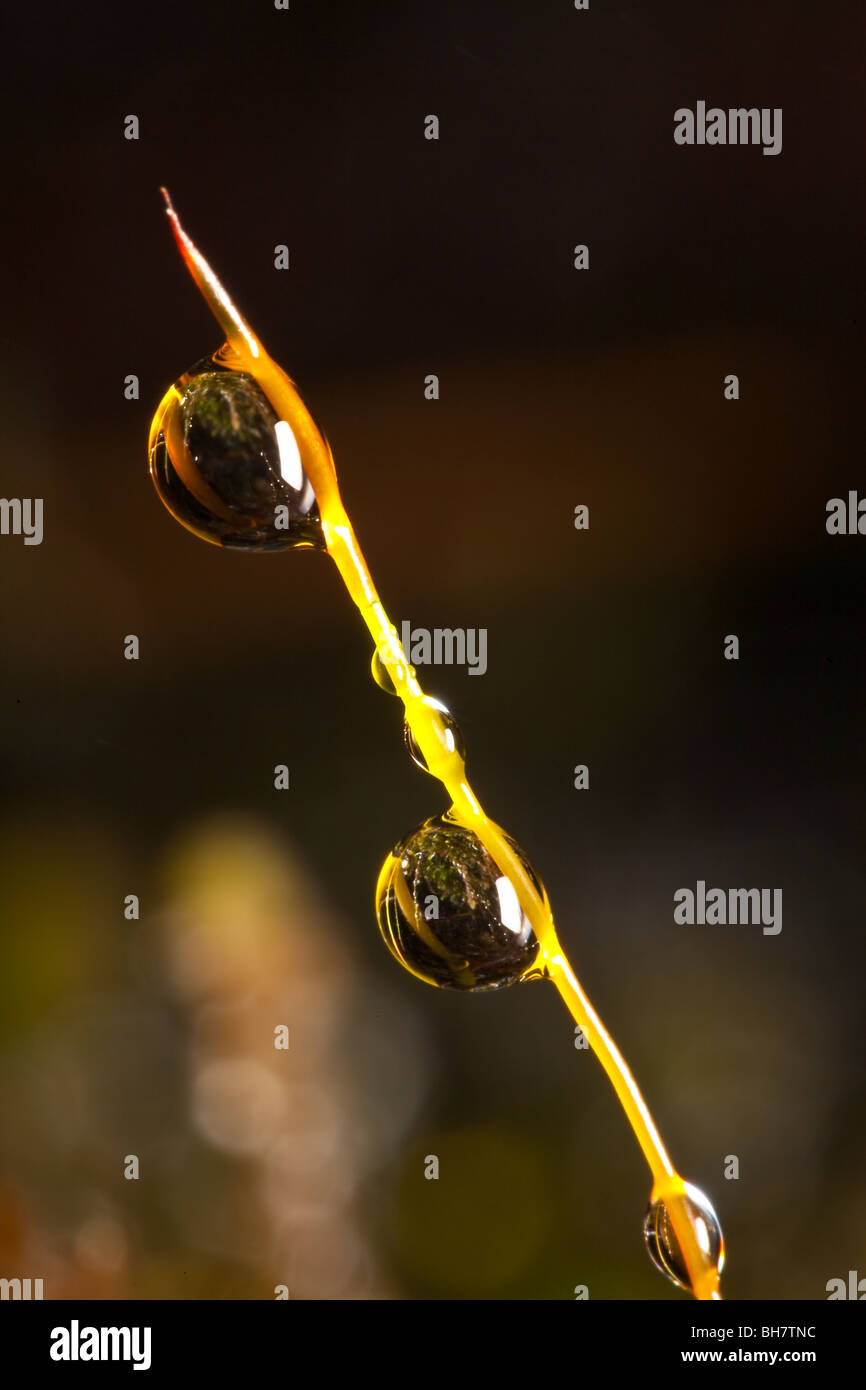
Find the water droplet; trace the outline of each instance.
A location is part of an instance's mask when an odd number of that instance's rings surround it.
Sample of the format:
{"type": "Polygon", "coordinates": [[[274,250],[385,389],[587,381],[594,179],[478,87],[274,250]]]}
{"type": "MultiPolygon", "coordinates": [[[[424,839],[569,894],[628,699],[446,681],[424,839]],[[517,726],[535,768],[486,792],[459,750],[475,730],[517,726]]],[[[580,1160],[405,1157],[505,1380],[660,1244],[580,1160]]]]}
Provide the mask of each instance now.
{"type": "Polygon", "coordinates": [[[371,672],[376,683],[387,693],[396,695],[397,691],[390,670],[395,669],[400,680],[416,675],[414,669],[406,663],[398,645],[384,643],[374,651],[371,663],[371,672]]]}
{"type": "MultiPolygon", "coordinates": [[[[425,696],[421,702],[434,713],[434,726],[444,754],[456,754],[465,764],[466,750],[462,734],[456,721],[444,705],[434,698],[425,696]]],[[[404,719],[403,732],[404,742],[414,762],[424,771],[429,771],[426,760],[416,740],[408,721],[404,719]]]]}
{"type": "MultiPolygon", "coordinates": [[[[447,814],[427,820],[399,843],[385,862],[377,887],[377,910],[381,932],[390,950],[407,969],[431,985],[473,992],[496,989],[518,982],[532,972],[537,974],[540,946],[529,921],[520,906],[513,884],[499,869],[476,834],[447,814]]],[[[545,893],[521,849],[506,836],[546,903],[545,893]]]]}
{"type": "Polygon", "coordinates": [[[296,440],[287,422],[279,420],[267,397],[251,374],[226,368],[217,354],[198,363],[180,378],[162,400],[151,429],[150,473],[160,498],[175,518],[196,535],[227,548],[275,551],[291,548],[326,548],[315,495],[302,464],[296,440]]]}
{"type": "Polygon", "coordinates": [[[690,1183],[684,1183],[685,1192],[679,1195],[651,1202],[644,1220],[643,1232],[649,1255],[656,1267],[675,1284],[690,1292],[692,1287],[687,1265],[674,1230],[670,1209],[678,1206],[691,1225],[698,1246],[705,1260],[707,1268],[715,1268],[720,1275],[724,1266],[725,1252],[721,1226],[712,1204],[702,1191],[690,1183]]]}

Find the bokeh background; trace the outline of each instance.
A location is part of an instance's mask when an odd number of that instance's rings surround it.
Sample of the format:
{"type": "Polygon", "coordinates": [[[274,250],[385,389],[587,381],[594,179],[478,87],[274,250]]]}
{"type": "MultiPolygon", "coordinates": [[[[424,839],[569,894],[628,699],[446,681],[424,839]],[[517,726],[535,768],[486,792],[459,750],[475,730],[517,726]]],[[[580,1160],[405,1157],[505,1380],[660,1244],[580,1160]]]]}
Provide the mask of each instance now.
{"type": "Polygon", "coordinates": [[[44,544],[0,537],[3,594],[0,851],[0,1275],[44,1277],[46,1297],[267,1298],[284,1282],[293,1298],[573,1298],[676,1298],[641,1249],[649,1175],[604,1076],[547,984],[472,998],[431,990],[401,971],[380,942],[371,907],[376,873],[390,845],[444,802],[402,749],[398,709],[369,679],[367,636],[325,556],[224,554],[183,532],[160,506],[145,471],[148,421],[167,384],[220,340],[177,255],[157,192],[161,183],[273,354],[293,376],[332,443],[346,500],[388,610],[397,623],[488,628],[489,670],[482,679],[454,667],[419,672],[463,726],[474,787],[539,868],[574,966],[633,1067],[680,1169],[714,1198],[729,1242],[729,1297],[823,1299],[827,1279],[866,1269],[863,864],[864,538],[825,535],[826,499],[866,485],[862,461],[864,14],[861,4],[755,3],[511,3],[230,5],[194,4],[60,8],[7,15],[0,493],[45,498],[44,544]],[[696,103],[784,108],[784,152],[675,147],[673,110],[696,103]],[[672,893],[696,883],[783,888],[784,928],[675,926],[672,893]],[[722,660],[724,634],[741,635],[741,661],[722,660]],[[590,245],[589,273],[571,268],[575,243],[590,245]],[[290,245],[291,271],[273,270],[274,244],[290,245]],[[590,791],[572,789],[574,764],[590,765],[590,791]],[[590,505],[591,530],[572,529],[576,504],[590,505]],[[279,762],[291,766],[291,791],[272,789],[279,762]],[[441,400],[423,400],[427,373],[441,376],[441,400]],[[438,144],[422,139],[427,113],[442,121],[438,144]],[[728,372],[740,376],[740,402],[722,399],[728,372]],[[122,659],[127,633],[140,636],[141,660],[122,659]],[[141,140],[123,140],[126,114],[140,116],[141,140]],[[287,1054],[271,1046],[278,1022],[291,1028],[287,1054]],[[440,1181],[424,1181],[425,1155],[439,1155],[440,1181]],[[126,374],[140,376],[141,400],[124,400],[126,374]],[[140,1180],[123,1179],[125,1155],[140,1156],[140,1180]],[[727,1154],[740,1156],[740,1180],[723,1179],[727,1154]],[[142,900],[138,922],[122,914],[129,893],[142,900]]]}

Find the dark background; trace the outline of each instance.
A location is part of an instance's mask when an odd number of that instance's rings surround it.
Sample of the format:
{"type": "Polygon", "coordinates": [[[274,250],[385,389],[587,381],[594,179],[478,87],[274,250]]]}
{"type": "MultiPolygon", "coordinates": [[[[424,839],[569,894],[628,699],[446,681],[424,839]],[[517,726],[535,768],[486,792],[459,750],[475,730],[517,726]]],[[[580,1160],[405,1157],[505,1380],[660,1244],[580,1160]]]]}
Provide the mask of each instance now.
{"type": "Polygon", "coordinates": [[[866,485],[862,468],[864,39],[862,4],[757,3],[496,4],[198,4],[56,7],[6,17],[1,495],[45,498],[44,544],[2,536],[0,914],[0,1275],[45,1277],[45,1296],[269,1298],[279,1282],[296,1298],[572,1298],[676,1298],[640,1249],[649,1175],[606,1081],[549,985],[470,998],[430,990],[400,971],[379,940],[371,905],[377,869],[394,840],[443,806],[441,790],[405,757],[396,707],[369,680],[367,636],[326,557],[308,553],[254,557],[218,551],[175,526],[146,476],[147,426],[164,389],[220,339],[176,252],[157,192],[161,183],[270,351],[294,378],[334,448],[343,494],[392,620],[489,629],[488,675],[438,667],[418,674],[459,718],[484,807],[521,842],[544,878],[571,962],[631,1063],[679,1169],[714,1198],[728,1239],[731,1298],[824,1298],[827,1279],[866,1269],[863,971],[864,538],[826,536],[826,499],[866,485]],[[697,102],[784,109],[783,150],[676,147],[672,113],[697,102]],[[673,891],[706,883],[784,889],[784,930],[674,925],[673,891]],[[274,244],[290,245],[291,271],[273,270],[274,244]],[[590,791],[572,790],[575,763],[590,765],[590,791]],[[722,659],[725,634],[741,636],[740,662],[722,659]],[[275,793],[272,769],[288,763],[292,790],[275,793]],[[590,245],[590,271],[572,269],[575,243],[590,245]],[[288,1054],[270,1043],[278,1022],[292,1028],[288,1054]],[[141,920],[123,920],[126,894],[141,895],[141,920]],[[572,529],[576,504],[590,505],[591,530],[572,529]],[[424,1156],[440,1156],[440,1182],[423,1180],[424,1156]],[[440,375],[441,400],[423,400],[427,373],[440,375]],[[122,659],[127,633],[140,636],[141,660],[122,659]],[[140,376],[141,400],[123,399],[126,373],[140,376]],[[140,1156],[139,1182],[123,1180],[125,1155],[140,1156]],[[426,114],[440,116],[441,139],[422,138],[426,114]],[[722,399],[729,372],[740,376],[740,401],[722,399]],[[740,1180],[723,1179],[727,1154],[740,1156],[740,1180]],[[122,138],[128,113],[141,121],[139,142],[122,138]]]}

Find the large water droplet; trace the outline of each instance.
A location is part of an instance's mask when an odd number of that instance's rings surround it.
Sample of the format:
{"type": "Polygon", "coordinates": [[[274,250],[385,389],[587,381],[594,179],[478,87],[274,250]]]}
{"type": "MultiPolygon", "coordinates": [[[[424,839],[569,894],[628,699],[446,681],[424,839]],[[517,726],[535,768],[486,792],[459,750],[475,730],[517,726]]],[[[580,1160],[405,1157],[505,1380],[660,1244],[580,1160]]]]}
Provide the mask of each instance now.
{"type": "Polygon", "coordinates": [[[724,1242],[720,1222],[711,1203],[704,1193],[690,1183],[685,1183],[683,1194],[651,1202],[644,1221],[643,1232],[649,1255],[656,1267],[675,1284],[690,1292],[692,1287],[686,1262],[674,1229],[670,1211],[676,1207],[690,1224],[706,1268],[713,1268],[720,1274],[724,1266],[725,1256],[724,1242]]]}
{"type": "MultiPolygon", "coordinates": [[[[433,697],[424,696],[421,703],[432,712],[432,722],[443,753],[447,755],[456,754],[465,764],[466,750],[462,734],[456,721],[444,705],[433,697]]],[[[426,760],[407,720],[404,720],[403,731],[404,742],[414,762],[424,771],[429,771],[426,760]]]]}
{"type": "Polygon", "coordinates": [[[268,398],[251,374],[226,368],[216,356],[202,360],[183,375],[163,399],[152,427],[151,474],[159,496],[173,516],[196,535],[227,548],[276,551],[291,548],[326,548],[314,492],[302,465],[297,443],[287,422],[279,420],[268,398]]]}
{"type": "MultiPolygon", "coordinates": [[[[377,895],[377,910],[381,935],[396,958],[415,975],[432,985],[470,992],[497,989],[520,981],[536,969],[541,947],[509,878],[502,874],[477,835],[447,814],[427,820],[398,844],[387,859],[380,876],[377,895]]],[[[547,905],[546,895],[522,850],[506,836],[547,905]]]]}

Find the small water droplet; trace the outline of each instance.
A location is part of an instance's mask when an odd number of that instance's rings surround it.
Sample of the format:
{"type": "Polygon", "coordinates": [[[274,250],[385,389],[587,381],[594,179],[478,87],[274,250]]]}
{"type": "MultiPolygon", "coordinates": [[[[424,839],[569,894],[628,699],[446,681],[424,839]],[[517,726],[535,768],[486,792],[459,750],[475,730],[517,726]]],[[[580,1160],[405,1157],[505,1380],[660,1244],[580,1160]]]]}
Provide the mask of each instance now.
{"type": "Polygon", "coordinates": [[[150,470],[158,495],[175,518],[196,535],[226,548],[275,551],[293,548],[326,548],[314,491],[301,463],[300,451],[288,423],[279,420],[268,398],[251,374],[228,369],[217,354],[196,364],[178,380],[162,401],[153,424],[150,470]]]}
{"type": "Polygon", "coordinates": [[[390,671],[395,670],[399,680],[415,675],[414,668],[408,665],[401,653],[398,645],[383,643],[374,652],[371,661],[371,672],[376,683],[387,693],[397,695],[397,690],[390,671]]]}
{"type": "Polygon", "coordinates": [[[684,1183],[685,1192],[677,1196],[651,1202],[644,1219],[643,1232],[649,1254],[654,1265],[676,1285],[688,1291],[692,1288],[686,1262],[676,1236],[670,1211],[677,1205],[690,1224],[707,1268],[715,1268],[720,1275],[724,1266],[725,1252],[721,1226],[712,1204],[702,1191],[690,1183],[684,1183]]]}
{"type": "MultiPolygon", "coordinates": [[[[434,717],[433,722],[443,753],[450,755],[456,754],[465,764],[466,750],[462,734],[456,721],[444,705],[433,697],[425,696],[422,700],[423,705],[433,712],[434,717]]],[[[403,732],[404,742],[411,757],[418,767],[425,771],[429,771],[426,760],[416,740],[408,721],[404,719],[403,732]]]]}
{"type": "MultiPolygon", "coordinates": [[[[447,814],[429,819],[398,843],[384,864],[377,890],[377,910],[381,935],[396,958],[415,975],[432,985],[470,992],[492,990],[516,983],[538,970],[539,942],[518,900],[513,884],[499,869],[476,834],[447,814]]],[[[545,893],[521,849],[506,836],[546,903],[545,893]]]]}

